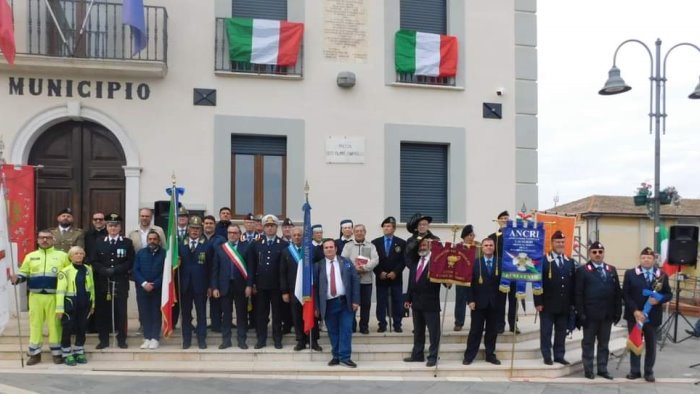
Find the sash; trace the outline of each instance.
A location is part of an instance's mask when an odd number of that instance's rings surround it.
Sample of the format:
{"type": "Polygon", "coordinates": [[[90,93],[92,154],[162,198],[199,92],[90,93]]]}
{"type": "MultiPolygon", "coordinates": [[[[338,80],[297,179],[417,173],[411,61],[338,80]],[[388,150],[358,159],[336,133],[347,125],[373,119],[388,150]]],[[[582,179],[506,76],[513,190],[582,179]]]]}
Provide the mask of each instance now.
{"type": "Polygon", "coordinates": [[[296,247],[291,243],[289,243],[288,246],[288,250],[293,258],[294,258],[297,264],[299,264],[303,263],[303,261],[302,257],[298,252],[296,247]]]}
{"type": "Polygon", "coordinates": [[[239,253],[236,248],[232,247],[229,242],[224,242],[221,246],[223,250],[228,256],[232,262],[233,266],[237,269],[245,280],[248,280],[248,275],[246,263],[242,256],[239,253]]]}

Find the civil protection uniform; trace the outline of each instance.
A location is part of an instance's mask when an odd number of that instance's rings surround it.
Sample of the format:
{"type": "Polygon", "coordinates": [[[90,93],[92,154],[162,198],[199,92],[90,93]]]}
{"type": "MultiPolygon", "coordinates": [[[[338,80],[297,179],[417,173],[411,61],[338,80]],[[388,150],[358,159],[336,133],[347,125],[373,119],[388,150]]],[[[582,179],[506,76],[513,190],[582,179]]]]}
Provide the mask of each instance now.
{"type": "Polygon", "coordinates": [[[78,265],[70,264],[59,272],[56,296],[56,304],[55,313],[62,313],[61,325],[63,330],[61,344],[62,355],[64,359],[72,355],[84,355],[85,336],[90,312],[95,306],[95,293],[93,272],[92,267],[84,264],[78,265]],[[75,335],[75,346],[71,349],[71,335],[75,335]]]}
{"type": "Polygon", "coordinates": [[[45,321],[47,325],[49,336],[49,345],[53,356],[61,356],[60,346],[61,330],[60,322],[55,317],[57,278],[59,271],[69,264],[68,254],[51,247],[46,249],[38,249],[26,255],[18,273],[18,284],[27,280],[29,295],[29,313],[30,335],[28,350],[30,356],[40,355],[43,342],[43,327],[45,321]]]}

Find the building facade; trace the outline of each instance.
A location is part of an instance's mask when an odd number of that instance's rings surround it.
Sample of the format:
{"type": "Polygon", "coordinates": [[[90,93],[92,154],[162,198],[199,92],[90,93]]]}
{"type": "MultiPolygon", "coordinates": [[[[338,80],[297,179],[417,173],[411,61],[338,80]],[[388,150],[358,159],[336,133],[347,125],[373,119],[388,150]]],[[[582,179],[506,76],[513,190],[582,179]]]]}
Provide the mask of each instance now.
{"type": "Polygon", "coordinates": [[[537,206],[537,65],[536,0],[485,2],[453,0],[178,0],[144,0],[147,46],[136,53],[130,28],[122,24],[122,1],[44,0],[13,0],[17,56],[15,65],[0,63],[0,110],[3,120],[4,159],[9,163],[38,165],[37,225],[41,227],[55,223],[55,212],[64,207],[73,207],[78,225],[87,228],[91,211],[102,210],[124,213],[127,231],[137,226],[137,209],[168,198],[163,189],[170,186],[172,174],[186,191],[181,201],[187,208],[216,214],[221,206],[230,206],[237,219],[250,212],[301,218],[305,182],[309,182],[313,221],[323,224],[328,236],[335,236],[340,218],[368,224],[371,236],[378,235],[381,219],[392,214],[403,223],[417,210],[434,216],[437,230],[450,238],[452,224],[474,223],[480,237],[493,231],[495,215],[503,209],[537,206]],[[295,67],[263,66],[229,60],[225,22],[231,16],[285,20],[305,24],[301,53],[295,67]],[[457,76],[448,78],[426,77],[396,73],[394,61],[394,34],[401,28],[458,37],[457,76]],[[354,86],[344,88],[342,82],[354,76],[354,86]]]}

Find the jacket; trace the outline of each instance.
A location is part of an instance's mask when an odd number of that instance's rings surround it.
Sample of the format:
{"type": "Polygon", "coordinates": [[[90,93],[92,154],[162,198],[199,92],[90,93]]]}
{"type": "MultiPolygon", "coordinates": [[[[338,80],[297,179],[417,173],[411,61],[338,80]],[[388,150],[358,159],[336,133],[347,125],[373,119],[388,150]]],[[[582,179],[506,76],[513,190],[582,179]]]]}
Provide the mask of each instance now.
{"type": "Polygon", "coordinates": [[[502,270],[502,261],[494,256],[491,257],[492,263],[491,276],[486,265],[486,258],[483,256],[479,258],[473,266],[473,273],[471,285],[467,287],[466,297],[468,303],[474,302],[479,310],[496,308],[503,309],[505,305],[505,300],[506,294],[500,291],[499,288],[502,270]]]}
{"type": "Polygon", "coordinates": [[[150,248],[146,247],[138,251],[134,260],[133,273],[136,286],[141,287],[144,282],[148,282],[153,283],[155,289],[160,289],[162,286],[163,273],[166,255],[166,251],[160,246],[154,253],[150,248]]]}
{"type": "MultiPolygon", "coordinates": [[[[360,282],[359,275],[350,261],[340,256],[336,256],[340,270],[340,275],[345,289],[346,307],[352,312],[352,304],[360,304],[360,282]]],[[[326,270],[326,257],[316,262],[314,268],[314,284],[316,307],[319,310],[321,319],[325,319],[326,305],[329,286],[326,270]]]]}
{"type": "Polygon", "coordinates": [[[40,294],[55,294],[57,285],[57,275],[63,268],[70,264],[67,254],[52,247],[45,249],[38,249],[26,255],[20,268],[18,274],[19,283],[27,281],[29,292],[40,294]]]}
{"type": "MultiPolygon", "coordinates": [[[[132,231],[128,234],[128,238],[132,240],[133,245],[135,253],[148,246],[143,244],[142,245],[141,236],[141,228],[132,231]]],[[[153,224],[149,229],[146,230],[146,233],[150,232],[150,230],[154,230],[159,235],[160,239],[160,246],[165,248],[166,237],[162,228],[153,224]]]]}
{"type": "MultiPolygon", "coordinates": [[[[70,314],[72,311],[72,307],[76,302],[77,293],[76,282],[76,277],[78,273],[78,269],[73,264],[69,264],[59,272],[56,293],[56,313],[65,313],[70,314]]],[[[87,270],[85,278],[85,290],[89,295],[91,308],[95,308],[95,294],[93,270],[90,265],[83,265],[87,270]]]]}
{"type": "Polygon", "coordinates": [[[543,312],[557,314],[564,313],[568,313],[574,304],[575,264],[573,260],[563,255],[563,265],[560,270],[557,265],[554,255],[550,252],[545,258],[542,275],[542,285],[543,293],[539,295],[534,295],[534,302],[535,306],[543,306],[543,312]],[[550,268],[551,270],[551,279],[550,276],[550,268]]]}
{"type": "Polygon", "coordinates": [[[54,247],[59,250],[63,251],[67,253],[71,246],[79,246],[85,249],[84,230],[71,226],[68,231],[61,232],[59,228],[52,228],[50,231],[54,237],[54,247]]]}
{"type": "Polygon", "coordinates": [[[417,257],[409,266],[408,286],[406,301],[410,303],[413,309],[429,312],[440,312],[440,283],[434,283],[430,281],[429,269],[432,258],[431,254],[428,254],[424,267],[419,278],[416,278],[418,266],[421,258],[417,257]]]}
{"type": "Polygon", "coordinates": [[[252,287],[253,283],[252,271],[247,257],[250,244],[244,241],[239,241],[237,245],[237,251],[244,260],[247,270],[248,278],[246,281],[237,268],[233,266],[233,262],[227,253],[223,248],[226,243],[220,243],[213,247],[213,260],[210,278],[210,288],[219,290],[222,296],[228,294],[231,284],[232,274],[234,285],[240,288],[237,290],[243,290],[247,287],[252,287]]]}
{"type": "Polygon", "coordinates": [[[592,262],[590,262],[578,268],[575,274],[575,298],[576,312],[581,322],[585,322],[587,319],[600,320],[608,319],[616,323],[621,319],[622,297],[621,290],[616,268],[603,262],[603,268],[606,275],[606,280],[602,279],[592,262]]]}
{"type": "Polygon", "coordinates": [[[663,273],[660,269],[654,268],[653,280],[651,284],[647,284],[646,279],[641,267],[639,266],[625,272],[623,283],[623,295],[625,302],[625,319],[629,322],[635,322],[634,313],[636,310],[643,311],[646,302],[648,298],[641,293],[645,289],[653,290],[657,286],[661,288],[656,291],[663,295],[663,299],[656,305],[652,306],[648,316],[650,324],[655,327],[659,327],[662,322],[662,304],[671,300],[672,296],[672,292],[669,283],[668,276],[663,273]]]}
{"type": "Polygon", "coordinates": [[[190,248],[191,238],[188,236],[179,243],[179,252],[180,264],[178,268],[179,288],[182,293],[189,291],[194,292],[191,294],[206,294],[210,281],[210,269],[212,264],[213,250],[203,236],[197,239],[197,245],[193,252],[190,248]]]}
{"type": "Polygon", "coordinates": [[[345,244],[341,255],[349,260],[354,264],[356,264],[356,260],[359,256],[363,256],[369,259],[365,264],[361,266],[360,281],[361,284],[372,284],[373,280],[373,270],[378,265],[379,259],[375,245],[370,242],[366,239],[361,243],[353,239],[345,244]]]}
{"type": "Polygon", "coordinates": [[[378,286],[385,286],[402,283],[403,271],[406,266],[405,253],[406,245],[406,241],[393,235],[388,255],[386,254],[384,242],[384,236],[374,239],[372,243],[377,251],[379,259],[377,265],[374,269],[374,273],[376,277],[376,282],[378,286]],[[393,271],[397,277],[393,280],[380,280],[381,273],[388,273],[393,271]]]}

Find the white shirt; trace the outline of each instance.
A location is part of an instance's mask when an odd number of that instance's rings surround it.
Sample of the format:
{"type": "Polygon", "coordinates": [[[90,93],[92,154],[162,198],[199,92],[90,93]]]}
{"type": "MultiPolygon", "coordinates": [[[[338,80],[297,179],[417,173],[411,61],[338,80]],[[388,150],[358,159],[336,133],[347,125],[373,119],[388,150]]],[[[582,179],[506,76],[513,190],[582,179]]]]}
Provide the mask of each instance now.
{"type": "Polygon", "coordinates": [[[336,259],[331,260],[325,259],[326,263],[326,273],[328,286],[327,291],[327,300],[339,297],[345,295],[345,288],[342,279],[340,269],[341,269],[338,260],[336,259]],[[335,265],[335,269],[334,273],[335,275],[336,293],[335,297],[331,295],[331,264],[335,265]]]}
{"type": "Polygon", "coordinates": [[[147,247],[148,244],[147,239],[148,234],[150,230],[150,228],[145,229],[139,228],[139,233],[141,241],[141,244],[142,248],[147,247]]]}

